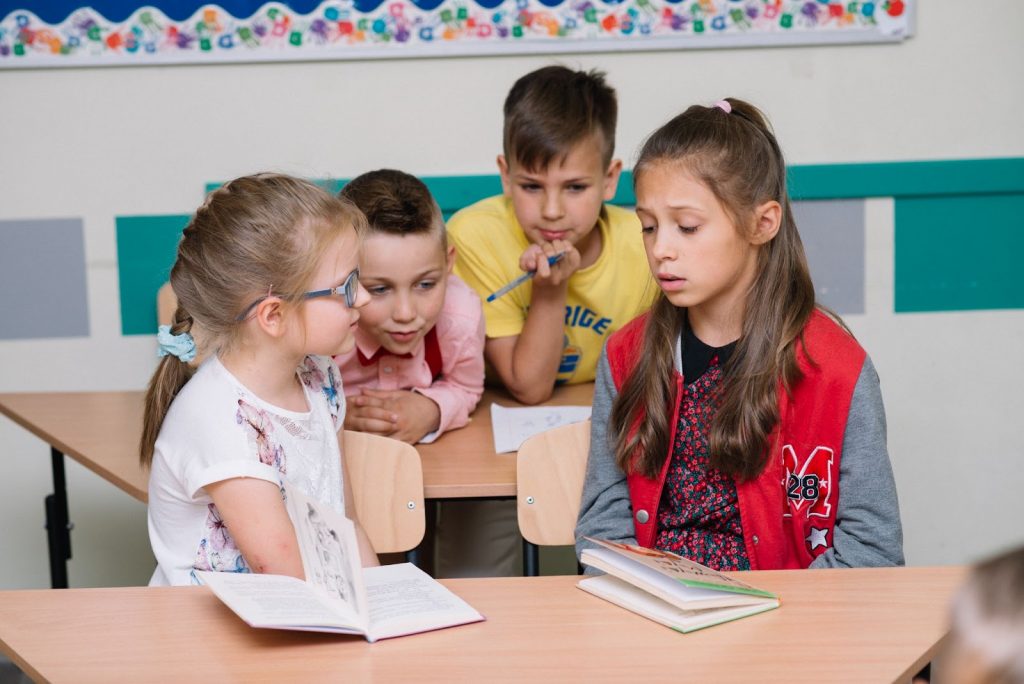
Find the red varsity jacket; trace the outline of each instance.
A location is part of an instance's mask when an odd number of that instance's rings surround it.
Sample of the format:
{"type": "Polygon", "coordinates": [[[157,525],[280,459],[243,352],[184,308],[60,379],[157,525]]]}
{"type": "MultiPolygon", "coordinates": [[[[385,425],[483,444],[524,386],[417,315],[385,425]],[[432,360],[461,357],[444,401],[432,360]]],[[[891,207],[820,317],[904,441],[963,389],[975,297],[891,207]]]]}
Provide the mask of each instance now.
{"type": "MultiPolygon", "coordinates": [[[[805,568],[831,545],[839,494],[839,469],[850,403],[866,354],[850,335],[821,311],[815,311],[803,331],[802,342],[797,344],[797,359],[804,376],[787,394],[779,384],[780,421],[769,437],[770,454],[762,474],[749,481],[736,480],[736,486],[745,546],[752,569],[776,569],[805,568]]],[[[657,535],[658,506],[672,454],[668,452],[658,477],[653,480],[634,473],[627,476],[638,544],[651,547],[657,535]]],[[[619,392],[636,362],[641,346],[647,314],[642,315],[612,335],[608,341],[607,354],[613,380],[619,392]]],[[[671,425],[674,432],[685,383],[678,371],[675,378],[677,400],[674,406],[671,425]]]]}

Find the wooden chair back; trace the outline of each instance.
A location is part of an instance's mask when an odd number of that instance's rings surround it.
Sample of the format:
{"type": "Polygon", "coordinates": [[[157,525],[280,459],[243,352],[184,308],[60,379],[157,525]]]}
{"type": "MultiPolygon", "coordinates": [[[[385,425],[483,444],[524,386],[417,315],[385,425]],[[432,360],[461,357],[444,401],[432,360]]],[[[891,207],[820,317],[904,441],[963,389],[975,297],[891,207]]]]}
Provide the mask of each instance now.
{"type": "Polygon", "coordinates": [[[517,507],[520,532],[526,541],[541,546],[575,544],[574,532],[580,505],[589,447],[590,420],[549,430],[529,438],[519,448],[517,459],[517,507]]]}
{"type": "Polygon", "coordinates": [[[377,553],[405,552],[416,548],[423,538],[425,530],[424,493],[420,456],[414,447],[398,440],[376,435],[345,430],[343,434],[343,447],[357,515],[377,553]]]}

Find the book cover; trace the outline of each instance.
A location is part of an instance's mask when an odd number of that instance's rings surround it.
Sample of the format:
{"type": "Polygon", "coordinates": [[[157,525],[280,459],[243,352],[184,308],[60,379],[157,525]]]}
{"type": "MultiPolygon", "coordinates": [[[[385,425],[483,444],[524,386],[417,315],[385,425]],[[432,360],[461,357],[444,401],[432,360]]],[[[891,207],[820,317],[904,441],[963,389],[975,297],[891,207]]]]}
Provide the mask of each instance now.
{"type": "Polygon", "coordinates": [[[683,632],[687,632],[777,608],[780,603],[776,595],[669,552],[620,543],[588,538],[600,548],[584,550],[581,557],[582,564],[604,571],[607,575],[583,579],[577,584],[580,588],[608,601],[683,632]]]}

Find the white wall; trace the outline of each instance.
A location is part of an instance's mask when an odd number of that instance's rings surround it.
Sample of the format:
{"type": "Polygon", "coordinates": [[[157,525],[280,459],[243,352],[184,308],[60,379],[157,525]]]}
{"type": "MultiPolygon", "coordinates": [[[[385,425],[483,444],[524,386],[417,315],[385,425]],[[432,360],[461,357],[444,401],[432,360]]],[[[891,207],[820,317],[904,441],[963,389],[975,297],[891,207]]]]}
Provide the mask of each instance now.
{"type": "MultiPolygon", "coordinates": [[[[347,176],[388,165],[423,175],[490,174],[500,142],[500,107],[507,89],[517,77],[554,59],[529,57],[64,70],[0,71],[0,218],[84,217],[91,339],[0,342],[0,391],[142,389],[153,366],[153,339],[120,336],[114,215],[190,213],[201,199],[204,183],[270,168],[310,177],[347,176]]],[[[1024,46],[1017,29],[1024,21],[1024,7],[1013,0],[998,0],[986,10],[1005,19],[976,27],[962,25],[961,10],[952,2],[920,3],[916,36],[904,44],[582,55],[557,58],[572,66],[604,68],[621,99],[618,154],[630,162],[643,136],[687,105],[733,95],[752,100],[769,113],[791,164],[1024,156],[1024,46]]],[[[909,563],[924,564],[963,562],[1023,539],[1024,499],[1016,495],[1024,481],[1024,442],[1015,429],[1024,408],[1019,389],[1024,383],[1018,348],[1024,336],[1024,311],[893,315],[892,202],[879,199],[868,204],[867,314],[848,320],[879,367],[889,415],[891,449],[901,497],[909,563]]],[[[68,565],[72,586],[144,584],[151,569],[143,506],[70,461],[67,467],[75,559],[68,565]]],[[[49,586],[41,497],[50,490],[48,449],[5,418],[0,418],[0,453],[5,491],[0,500],[0,589],[49,586]]]]}

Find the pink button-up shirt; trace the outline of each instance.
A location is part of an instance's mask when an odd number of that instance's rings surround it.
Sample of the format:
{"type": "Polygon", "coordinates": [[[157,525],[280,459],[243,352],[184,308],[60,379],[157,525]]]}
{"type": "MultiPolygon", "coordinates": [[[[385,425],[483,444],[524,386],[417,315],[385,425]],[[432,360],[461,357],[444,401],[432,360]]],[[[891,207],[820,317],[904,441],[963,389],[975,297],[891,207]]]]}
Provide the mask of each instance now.
{"type": "Polygon", "coordinates": [[[409,359],[385,353],[368,365],[362,365],[356,352],[361,352],[364,358],[373,358],[380,348],[379,341],[358,328],[355,335],[356,345],[351,352],[334,357],[341,371],[346,396],[357,395],[362,388],[388,390],[414,390],[433,400],[440,408],[439,430],[424,437],[422,441],[431,441],[443,432],[464,426],[482,395],[484,380],[484,364],[483,355],[485,332],[481,303],[477,294],[455,275],[448,277],[444,304],[435,325],[442,359],[441,375],[434,381],[425,356],[425,345],[421,342],[409,359]]]}

